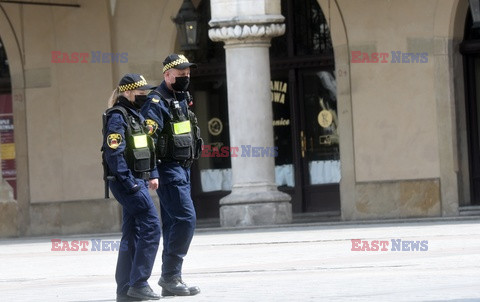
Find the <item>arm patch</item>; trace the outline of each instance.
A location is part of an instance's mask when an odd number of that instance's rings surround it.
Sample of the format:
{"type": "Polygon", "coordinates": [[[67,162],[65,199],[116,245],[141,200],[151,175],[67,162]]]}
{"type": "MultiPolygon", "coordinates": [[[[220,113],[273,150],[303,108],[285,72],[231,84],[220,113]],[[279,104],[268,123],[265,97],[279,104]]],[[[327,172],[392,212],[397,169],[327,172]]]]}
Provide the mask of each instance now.
{"type": "Polygon", "coordinates": [[[151,119],[146,119],[145,122],[146,126],[148,130],[148,135],[152,135],[158,128],[158,123],[151,119]]]}
{"type": "Polygon", "coordinates": [[[117,133],[112,133],[107,136],[107,145],[112,149],[117,149],[122,142],[122,138],[121,134],[117,133]]]}

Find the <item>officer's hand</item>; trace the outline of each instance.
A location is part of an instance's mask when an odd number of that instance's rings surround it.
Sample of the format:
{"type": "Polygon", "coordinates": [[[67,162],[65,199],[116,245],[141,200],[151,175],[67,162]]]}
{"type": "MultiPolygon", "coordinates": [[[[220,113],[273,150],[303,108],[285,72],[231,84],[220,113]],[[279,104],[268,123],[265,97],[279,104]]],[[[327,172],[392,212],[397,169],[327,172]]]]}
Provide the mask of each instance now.
{"type": "Polygon", "coordinates": [[[159,186],[159,183],[157,178],[153,179],[150,179],[149,182],[149,188],[152,190],[157,190],[159,186]]]}

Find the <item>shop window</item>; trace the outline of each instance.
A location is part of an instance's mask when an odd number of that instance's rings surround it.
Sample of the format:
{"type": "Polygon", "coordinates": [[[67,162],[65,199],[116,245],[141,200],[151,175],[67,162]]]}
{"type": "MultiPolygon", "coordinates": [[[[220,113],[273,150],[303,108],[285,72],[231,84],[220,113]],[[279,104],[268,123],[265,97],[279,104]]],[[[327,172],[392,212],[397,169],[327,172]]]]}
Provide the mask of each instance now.
{"type": "Polygon", "coordinates": [[[281,0],[282,15],[286,17],[285,21],[286,25],[286,33],[283,35],[272,40],[270,51],[270,56],[272,59],[298,56],[311,56],[318,55],[333,54],[333,49],[331,41],[330,32],[326,19],[321,9],[316,0],[304,0],[300,1],[286,0],[281,0]]]}
{"type": "Polygon", "coordinates": [[[13,113],[13,109],[11,89],[11,81],[8,61],[4,44],[0,38],[0,146],[1,160],[2,178],[11,186],[14,191],[14,197],[16,200],[16,173],[14,133],[13,113]]]}

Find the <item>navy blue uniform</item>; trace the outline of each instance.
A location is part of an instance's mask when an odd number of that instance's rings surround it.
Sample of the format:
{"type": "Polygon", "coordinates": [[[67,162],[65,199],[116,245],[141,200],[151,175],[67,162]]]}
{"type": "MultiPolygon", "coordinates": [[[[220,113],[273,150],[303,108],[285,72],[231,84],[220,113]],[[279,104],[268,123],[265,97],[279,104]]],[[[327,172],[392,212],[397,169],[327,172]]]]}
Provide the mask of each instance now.
{"type": "MultiPolygon", "coordinates": [[[[113,111],[107,117],[107,123],[103,146],[107,163],[111,174],[116,178],[109,182],[109,187],[114,196],[123,207],[123,214],[122,235],[116,270],[117,294],[125,295],[130,287],[140,288],[148,285],[147,281],[151,274],[158,249],[161,232],[160,223],[156,208],[148,192],[148,180],[142,179],[143,175],[132,173],[127,164],[125,157],[127,122],[119,111],[113,111]]],[[[137,121],[143,122],[143,119],[127,99],[120,97],[117,104],[125,108],[129,114],[135,117],[137,121]]]]}
{"type": "MultiPolygon", "coordinates": [[[[173,277],[181,277],[181,273],[184,256],[187,254],[194,232],[196,224],[196,215],[191,195],[190,172],[190,167],[182,165],[175,161],[164,160],[157,166],[159,178],[159,187],[157,191],[160,201],[163,237],[162,270],[162,277],[170,278],[173,277]]],[[[162,132],[163,128],[167,126],[173,117],[168,105],[154,91],[149,96],[146,104],[142,107],[141,112],[146,119],[148,124],[152,126],[152,136],[155,140],[158,134],[162,132]]],[[[185,116],[188,116],[187,107],[187,101],[184,93],[177,93],[175,96],[179,103],[185,116]]],[[[169,99],[174,98],[173,92],[169,90],[164,82],[156,89],[164,98],[169,99]]]]}

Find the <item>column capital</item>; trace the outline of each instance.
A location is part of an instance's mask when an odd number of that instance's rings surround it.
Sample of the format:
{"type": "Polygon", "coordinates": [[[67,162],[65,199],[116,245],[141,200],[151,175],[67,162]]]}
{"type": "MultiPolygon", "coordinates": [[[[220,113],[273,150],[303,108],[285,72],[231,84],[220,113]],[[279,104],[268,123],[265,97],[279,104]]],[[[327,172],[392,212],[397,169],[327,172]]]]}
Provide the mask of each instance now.
{"type": "Polygon", "coordinates": [[[227,44],[242,42],[265,42],[269,43],[271,38],[283,35],[285,32],[285,24],[281,23],[260,23],[256,24],[247,24],[225,25],[224,26],[211,28],[208,33],[211,40],[216,42],[223,41],[227,44]]]}

